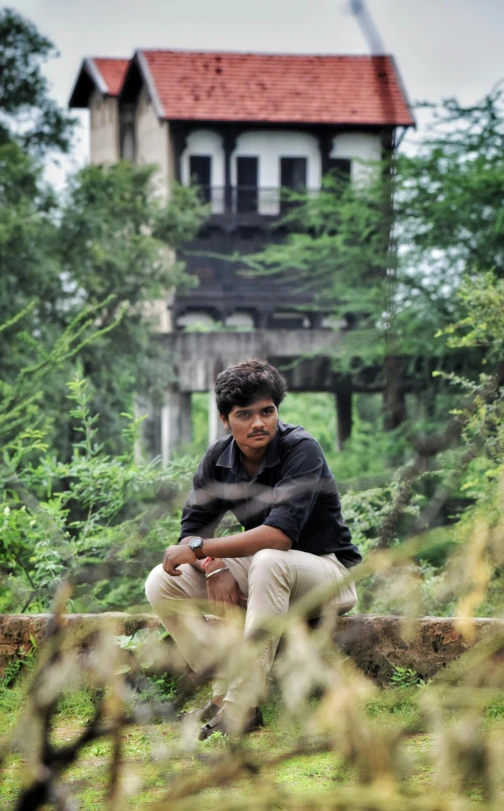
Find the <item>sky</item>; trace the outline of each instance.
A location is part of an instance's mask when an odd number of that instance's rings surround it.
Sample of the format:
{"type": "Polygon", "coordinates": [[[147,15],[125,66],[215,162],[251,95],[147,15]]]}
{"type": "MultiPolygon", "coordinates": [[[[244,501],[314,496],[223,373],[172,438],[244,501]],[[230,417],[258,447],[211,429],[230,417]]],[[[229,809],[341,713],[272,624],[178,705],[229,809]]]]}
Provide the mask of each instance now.
{"type": "MultiPolygon", "coordinates": [[[[40,30],[54,42],[61,56],[47,65],[46,72],[52,86],[52,95],[66,107],[83,58],[90,56],[130,57],[136,48],[169,48],[306,53],[356,54],[369,52],[367,43],[349,7],[348,0],[155,0],[7,0],[7,4],[35,23],[40,30]]],[[[463,103],[471,103],[482,97],[504,74],[504,0],[367,0],[367,6],[387,52],[395,56],[409,99],[413,102],[455,96],[463,103]]],[[[88,113],[81,112],[71,158],[63,163],[60,173],[83,165],[88,159],[88,113]]]]}

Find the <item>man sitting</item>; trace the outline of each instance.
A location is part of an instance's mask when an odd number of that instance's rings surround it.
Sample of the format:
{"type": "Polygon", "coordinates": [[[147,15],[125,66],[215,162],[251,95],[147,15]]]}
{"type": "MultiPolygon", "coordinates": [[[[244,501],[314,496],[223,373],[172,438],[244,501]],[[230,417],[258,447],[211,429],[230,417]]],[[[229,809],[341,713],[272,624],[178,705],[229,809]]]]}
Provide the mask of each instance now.
{"type": "Polygon", "coordinates": [[[341,615],[356,605],[355,585],[347,579],[348,570],[362,559],[343,520],[336,484],[319,444],[304,428],[280,422],[277,410],[286,393],[286,382],[275,368],[262,360],[251,360],[225,369],[216,379],[216,402],[220,418],[230,434],[209,446],[195,474],[192,489],[183,510],[179,543],[166,549],[163,562],[151,572],[146,583],[147,598],[178,647],[185,660],[196,673],[204,672],[215,652],[210,625],[183,600],[207,600],[216,609],[246,604],[245,638],[256,639],[269,621],[268,634],[253,666],[233,671],[223,662],[214,682],[213,700],[199,712],[202,740],[217,731],[230,732],[248,731],[263,723],[257,703],[264,697],[266,677],[272,665],[282,626],[273,621],[286,616],[290,606],[316,588],[335,586],[330,608],[341,615]],[[245,531],[222,538],[213,537],[217,526],[226,512],[231,511],[245,531]]]}

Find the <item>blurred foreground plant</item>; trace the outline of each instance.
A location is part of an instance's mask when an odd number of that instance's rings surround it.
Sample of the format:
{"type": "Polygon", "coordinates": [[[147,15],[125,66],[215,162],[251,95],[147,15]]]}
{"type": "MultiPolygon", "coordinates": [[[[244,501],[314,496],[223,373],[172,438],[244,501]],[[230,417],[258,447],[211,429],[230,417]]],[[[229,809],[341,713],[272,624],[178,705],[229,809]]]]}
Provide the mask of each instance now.
{"type": "MultiPolygon", "coordinates": [[[[86,785],[94,786],[94,807],[119,810],[139,806],[150,809],[286,809],[316,808],[367,811],[403,810],[459,811],[475,807],[495,811],[500,807],[504,783],[500,762],[504,745],[504,728],[494,725],[489,736],[489,719],[498,718],[504,679],[498,656],[504,645],[504,629],[502,624],[463,657],[419,690],[407,672],[400,689],[382,693],[331,643],[332,623],[310,631],[294,610],[286,621],[283,646],[274,671],[280,698],[273,724],[264,732],[237,741],[221,737],[197,744],[197,724],[189,718],[175,723],[176,714],[199,686],[195,680],[182,679],[176,699],[167,702],[149,701],[135,689],[142,664],[154,656],[164,672],[179,677],[183,667],[173,646],[161,647],[157,636],[143,635],[135,655],[113,643],[114,627],[97,626],[90,646],[78,630],[68,631],[60,612],[65,606],[63,593],[28,688],[23,714],[0,755],[4,769],[15,750],[21,753],[26,766],[24,780],[12,807],[19,811],[32,811],[47,807],[74,809],[86,785]],[[319,757],[331,757],[335,776],[320,791],[315,784],[304,791],[276,779],[280,770],[294,767],[302,757],[315,775],[319,757]],[[71,695],[85,688],[91,699],[88,721],[70,740],[60,738],[58,707],[69,704],[71,695]],[[128,756],[128,743],[134,730],[138,740],[137,757],[128,756]],[[75,765],[81,763],[78,780],[65,773],[75,765]],[[414,746],[414,731],[421,732],[422,747],[414,746]],[[89,762],[89,755],[100,758],[99,770],[89,762]]],[[[257,654],[255,642],[241,640],[236,633],[219,633],[219,655],[244,662],[257,654]]],[[[400,549],[383,552],[390,567],[399,560],[400,549]]]]}
{"type": "MultiPolygon", "coordinates": [[[[502,622],[467,654],[418,691],[408,667],[398,677],[402,689],[383,696],[333,644],[331,621],[310,632],[302,619],[330,595],[318,593],[293,606],[284,627],[284,645],[275,673],[280,693],[279,714],[262,750],[259,736],[238,742],[219,740],[215,747],[196,744],[196,730],[189,721],[178,727],[169,748],[149,754],[150,740],[158,741],[162,731],[151,724],[160,718],[170,722],[197,685],[185,678],[178,699],[161,707],[139,701],[135,691],[136,669],[104,631],[85,649],[64,630],[60,605],[29,690],[26,714],[3,755],[20,748],[28,768],[27,782],[17,798],[16,809],[36,809],[50,802],[57,808],[70,809],[78,791],[61,779],[67,767],[84,757],[86,744],[108,737],[111,748],[100,807],[120,810],[140,801],[152,809],[211,808],[208,792],[245,779],[250,796],[217,793],[218,808],[325,808],[370,811],[410,810],[457,811],[474,806],[494,811],[502,806],[504,734],[500,721],[504,683],[502,622]],[[274,778],[279,768],[301,756],[313,758],[327,753],[344,772],[322,793],[299,794],[294,787],[283,789],[274,778]],[[54,731],[59,703],[72,691],[85,687],[91,694],[94,708],[92,718],[72,742],[57,745],[54,731]],[[129,763],[124,753],[127,729],[142,727],[146,752],[141,763],[129,763]],[[145,774],[147,764],[164,784],[156,800],[143,791],[152,785],[145,774]],[[411,729],[422,730],[428,745],[418,750],[411,747],[411,729]],[[176,775],[175,763],[191,765],[186,774],[176,775]],[[414,780],[421,771],[428,770],[429,780],[414,780]],[[489,718],[497,721],[488,735],[489,718]]],[[[443,463],[431,472],[417,460],[412,467],[397,472],[396,481],[385,491],[344,495],[369,554],[352,576],[361,583],[375,582],[374,597],[397,604],[404,616],[405,632],[415,635],[415,617],[425,612],[427,597],[421,575],[432,549],[441,543],[448,547],[435,599],[450,601],[456,626],[470,645],[474,635],[473,615],[483,604],[496,571],[503,566],[504,502],[504,423],[502,391],[496,376],[486,375],[476,382],[450,377],[465,393],[448,432],[444,436],[418,438],[418,459],[438,458],[443,463]],[[449,494],[468,484],[474,501],[450,528],[435,526],[436,511],[449,494]],[[415,484],[428,473],[437,476],[438,486],[430,503],[416,500],[415,484]]],[[[82,434],[68,465],[49,460],[43,455],[32,463],[22,452],[15,472],[27,490],[45,488],[44,518],[55,532],[46,552],[55,549],[75,580],[80,570],[90,577],[86,565],[108,564],[110,550],[129,549],[129,529],[138,540],[136,520],[120,520],[128,498],[139,482],[156,487],[156,468],[132,471],[132,447],[118,470],[96,442],[86,383],[78,378],[70,385],[74,416],[82,434]],[[71,521],[72,499],[79,503],[71,521]],[[53,482],[66,482],[58,491],[53,482]]],[[[258,655],[259,640],[244,642],[239,622],[216,630],[215,661],[230,660],[246,665],[258,655]]],[[[178,676],[184,669],[172,645],[162,649],[155,639],[159,669],[178,676]]],[[[142,657],[155,651],[147,642],[141,646],[142,657]]],[[[128,433],[132,444],[135,433],[133,425],[128,433]]],[[[17,534],[8,512],[8,526],[17,534]]],[[[52,572],[53,582],[63,575],[52,572]]]]}

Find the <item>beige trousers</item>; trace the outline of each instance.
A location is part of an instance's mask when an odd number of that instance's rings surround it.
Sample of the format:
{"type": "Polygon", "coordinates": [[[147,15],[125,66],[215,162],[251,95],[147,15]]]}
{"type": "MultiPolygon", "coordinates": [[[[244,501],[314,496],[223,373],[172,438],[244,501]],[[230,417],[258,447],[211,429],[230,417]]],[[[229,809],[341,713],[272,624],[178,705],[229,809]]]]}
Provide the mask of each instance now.
{"type": "Polygon", "coordinates": [[[290,606],[316,589],[334,589],[336,595],[310,615],[343,614],[356,604],[356,589],[351,579],[339,586],[349,573],[333,554],[318,556],[296,550],[285,551],[265,549],[248,558],[226,558],[224,562],[237,582],[243,595],[247,597],[245,623],[243,628],[242,612],[235,611],[229,622],[210,625],[203,617],[207,595],[204,575],[187,563],[179,567],[181,576],[169,576],[160,565],[153,569],[146,582],[146,595],[154,611],[176,643],[183,657],[195,673],[215,672],[214,696],[223,695],[225,712],[238,723],[250,709],[264,698],[266,678],[272,666],[282,629],[282,619],[286,617],[290,606]]]}

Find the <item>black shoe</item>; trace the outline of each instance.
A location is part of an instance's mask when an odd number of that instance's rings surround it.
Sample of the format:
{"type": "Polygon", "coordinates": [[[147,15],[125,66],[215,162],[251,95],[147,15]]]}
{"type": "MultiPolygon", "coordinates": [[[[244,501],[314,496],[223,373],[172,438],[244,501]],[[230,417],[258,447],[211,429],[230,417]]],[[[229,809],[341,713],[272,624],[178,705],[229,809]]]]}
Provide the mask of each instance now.
{"type": "MultiPolygon", "coordinates": [[[[220,732],[224,734],[230,734],[230,732],[223,712],[218,712],[212,719],[201,727],[199,738],[200,741],[205,740],[216,732],[220,732]]],[[[247,734],[259,728],[264,726],[263,716],[260,708],[256,707],[247,721],[241,734],[247,734]]]]}
{"type": "Polygon", "coordinates": [[[210,699],[204,706],[191,711],[182,713],[178,716],[178,720],[182,721],[187,718],[191,718],[203,723],[210,721],[218,714],[221,709],[222,708],[210,699]]]}

